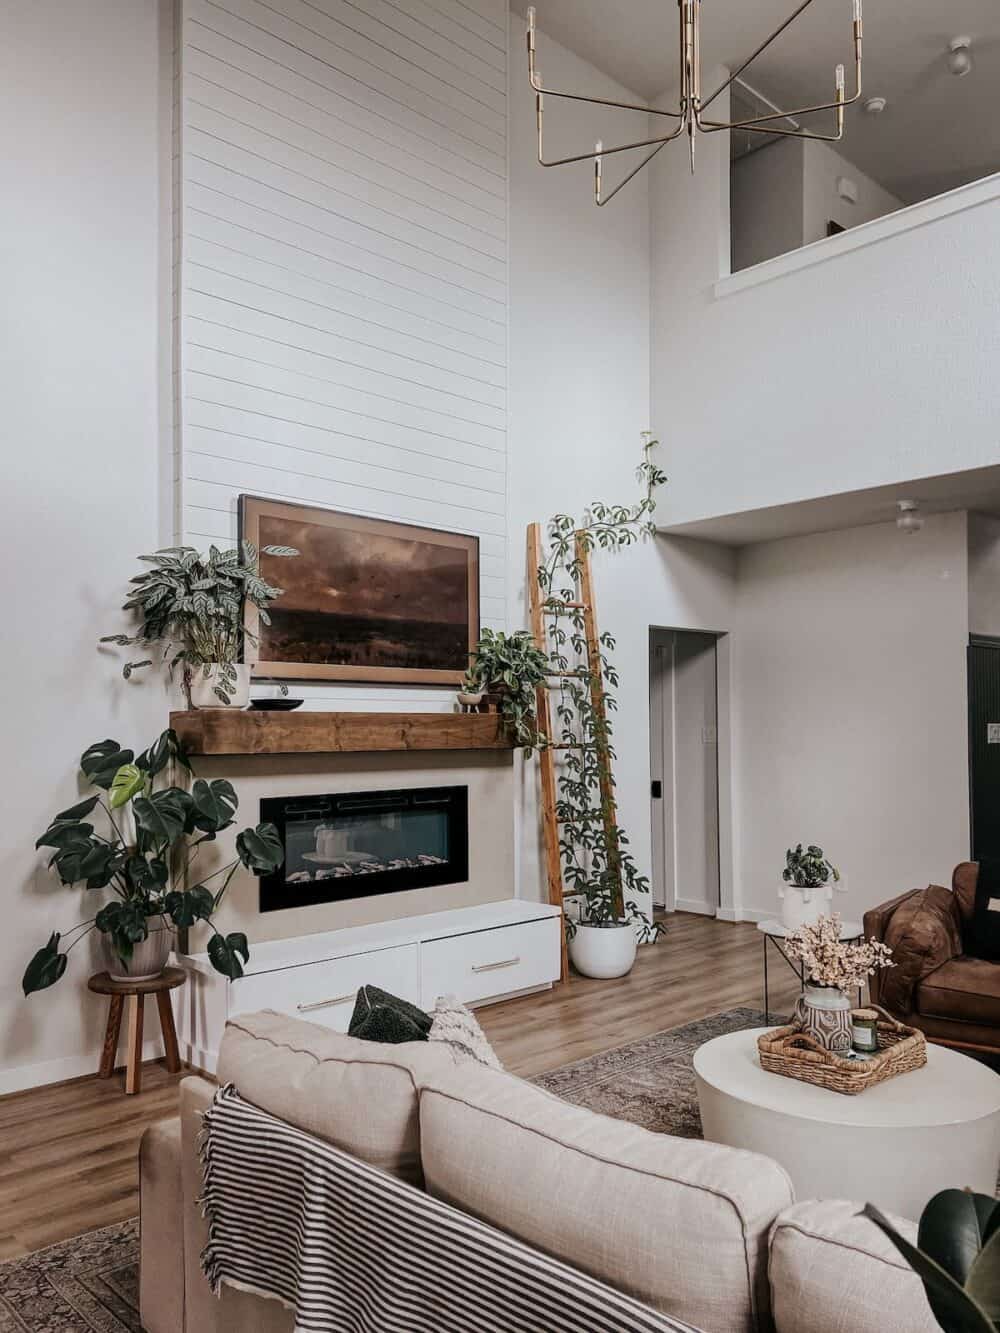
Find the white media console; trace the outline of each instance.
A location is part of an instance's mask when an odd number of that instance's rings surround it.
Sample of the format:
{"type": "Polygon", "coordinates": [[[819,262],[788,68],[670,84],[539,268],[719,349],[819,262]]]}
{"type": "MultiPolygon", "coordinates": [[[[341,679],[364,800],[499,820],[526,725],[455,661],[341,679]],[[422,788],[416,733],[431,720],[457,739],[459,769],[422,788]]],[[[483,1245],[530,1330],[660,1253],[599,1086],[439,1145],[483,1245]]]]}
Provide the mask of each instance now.
{"type": "Polygon", "coordinates": [[[358,988],[370,983],[429,1010],[440,996],[450,995],[469,1005],[480,1004],[551,986],[560,976],[562,913],[556,906],[511,899],[489,904],[295,938],[254,944],[244,977],[231,984],[211,967],[206,953],[180,956],[178,962],[190,971],[189,984],[178,992],[178,1032],[184,1057],[191,1065],[211,1073],[215,1071],[219,1044],[226,1021],[236,1014],[270,1008],[346,1032],[358,988]]]}

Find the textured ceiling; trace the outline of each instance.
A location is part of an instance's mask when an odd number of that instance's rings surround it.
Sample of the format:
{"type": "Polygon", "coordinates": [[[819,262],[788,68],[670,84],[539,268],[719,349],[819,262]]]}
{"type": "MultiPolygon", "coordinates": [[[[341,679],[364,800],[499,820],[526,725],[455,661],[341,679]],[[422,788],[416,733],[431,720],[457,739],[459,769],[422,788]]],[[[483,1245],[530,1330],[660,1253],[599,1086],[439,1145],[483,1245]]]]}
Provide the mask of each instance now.
{"type": "MultiPolygon", "coordinates": [[[[865,9],[865,94],[887,97],[888,109],[878,118],[853,107],[841,152],[907,204],[1000,170],[1000,0],[868,0],[865,9]],[[973,39],[974,70],[966,78],[954,78],[947,66],[948,42],[960,33],[973,39]]],[[[544,73],[544,38],[546,33],[648,100],[661,94],[677,79],[677,0],[536,0],[540,30],[539,67],[544,73]]],[[[753,87],[783,107],[829,99],[836,63],[852,64],[852,0],[814,0],[810,7],[743,76],[753,87]]],[[[703,64],[734,67],[795,9],[795,0],[703,0],[703,64]]]]}

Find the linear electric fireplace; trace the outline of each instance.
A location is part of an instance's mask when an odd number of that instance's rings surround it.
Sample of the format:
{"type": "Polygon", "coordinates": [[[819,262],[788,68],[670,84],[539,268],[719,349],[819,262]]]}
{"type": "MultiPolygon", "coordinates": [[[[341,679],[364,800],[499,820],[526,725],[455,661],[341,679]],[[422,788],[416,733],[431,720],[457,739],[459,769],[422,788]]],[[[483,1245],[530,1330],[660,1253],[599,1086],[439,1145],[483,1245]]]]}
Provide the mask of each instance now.
{"type": "Polygon", "coordinates": [[[261,799],[261,819],[276,825],[285,849],[285,864],[277,871],[260,879],[260,910],[264,912],[334,902],[405,890],[462,882],[468,879],[468,787],[458,786],[333,794],[318,796],[261,799]]]}

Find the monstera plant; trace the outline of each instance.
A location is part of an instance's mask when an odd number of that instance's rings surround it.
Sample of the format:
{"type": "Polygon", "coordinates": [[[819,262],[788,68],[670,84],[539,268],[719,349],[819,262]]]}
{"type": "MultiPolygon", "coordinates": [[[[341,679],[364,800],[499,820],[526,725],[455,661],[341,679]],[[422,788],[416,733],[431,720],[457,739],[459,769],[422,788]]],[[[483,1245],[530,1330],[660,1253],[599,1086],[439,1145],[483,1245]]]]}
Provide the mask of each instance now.
{"type": "Polygon", "coordinates": [[[82,886],[86,892],[110,890],[112,896],[95,914],[63,935],[54,932],[28,964],[22,983],[25,995],[48,988],[64,975],[70,950],[93,929],[103,933],[126,969],[137,944],[168,923],[183,929],[202,921],[213,929],[207,954],[215,969],[233,981],[242,975],[250,954],[245,934],[219,932],[210,921],[239,865],[262,874],[281,866],[284,851],[276,827],[266,823],[242,830],[236,837],[236,858],[200,879],[193,871],[198,849],[234,825],[239,800],[230,781],[195,779],[189,790],[165,783],[164,774],[175,765],[192,770],[184,749],[174,730],[168,730],[138,756],[110,738],[88,747],[79,764],[94,793],[55,816],[35,847],[52,849],[49,864],[65,886],[82,886]],[[99,812],[103,831],[99,831],[93,817],[99,812]]]}

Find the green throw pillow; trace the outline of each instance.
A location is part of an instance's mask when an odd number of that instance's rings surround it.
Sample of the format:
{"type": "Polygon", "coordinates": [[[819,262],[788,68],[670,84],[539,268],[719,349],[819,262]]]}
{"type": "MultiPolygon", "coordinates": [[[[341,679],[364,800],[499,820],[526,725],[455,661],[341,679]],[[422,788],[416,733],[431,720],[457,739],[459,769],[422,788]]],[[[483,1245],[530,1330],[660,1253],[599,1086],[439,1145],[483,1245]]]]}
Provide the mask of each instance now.
{"type": "Polygon", "coordinates": [[[360,1039],[389,1044],[396,1044],[415,1041],[426,1041],[432,1025],[432,1018],[417,1007],[374,986],[364,986],[359,989],[349,1029],[349,1035],[360,1039]]]}

